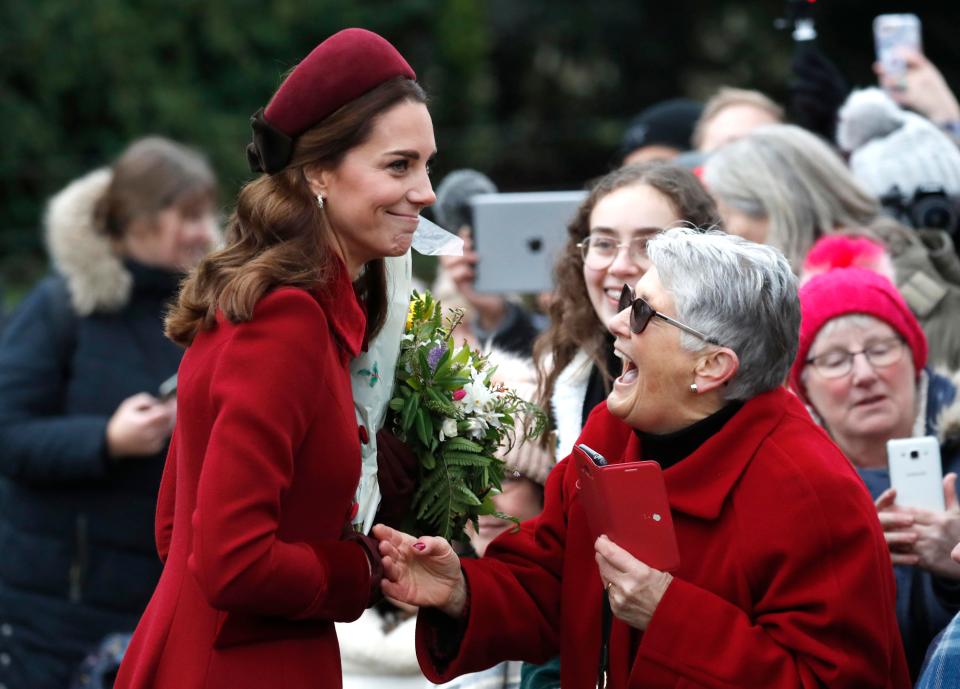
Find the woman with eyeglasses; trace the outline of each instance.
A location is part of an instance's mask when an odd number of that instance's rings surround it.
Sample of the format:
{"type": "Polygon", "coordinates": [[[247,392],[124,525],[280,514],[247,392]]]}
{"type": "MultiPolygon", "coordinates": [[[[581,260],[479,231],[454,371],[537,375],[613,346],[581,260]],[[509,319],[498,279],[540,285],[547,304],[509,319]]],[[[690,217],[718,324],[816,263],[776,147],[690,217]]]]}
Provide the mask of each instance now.
{"type": "Polygon", "coordinates": [[[796,280],[785,257],[776,249],[719,232],[674,228],[647,243],[648,269],[634,288],[621,288],[616,315],[609,324],[623,368],[606,402],[593,411],[579,439],[615,464],[649,458],[661,463],[680,553],[680,565],[671,573],[657,571],[604,536],[594,538],[579,500],[578,472],[567,458],[548,477],[543,514],[493,542],[482,560],[460,561],[444,539],[416,538],[382,526],[375,527],[385,568],[384,594],[419,606],[418,651],[422,669],[435,682],[509,658],[540,660],[560,651],[564,689],[613,688],[733,687],[865,689],[910,687],[894,611],[894,582],[882,530],[856,472],[783,384],[796,354],[800,317],[796,280]]]}
{"type": "Polygon", "coordinates": [[[646,251],[647,242],[662,229],[683,223],[703,228],[718,224],[720,219],[714,201],[693,174],[684,168],[661,161],[623,167],[604,176],[594,185],[568,227],[568,240],[555,268],[555,297],[549,309],[550,325],[534,346],[542,403],[550,409],[559,459],[569,454],[591,410],[605,399],[621,366],[613,352],[613,338],[607,326],[617,312],[622,286],[636,284],[650,266],[646,251]]]}
{"type": "Polygon", "coordinates": [[[919,324],[895,286],[884,276],[857,267],[829,271],[810,280],[799,290],[803,317],[798,355],[791,372],[791,385],[855,467],[874,498],[893,561],[897,584],[897,615],[912,676],[917,677],[929,643],[960,608],[960,566],[950,558],[951,549],[960,541],[960,514],[955,486],[956,474],[948,473],[944,481],[947,510],[940,512],[896,506],[887,468],[886,442],[891,439],[930,435],[940,438],[944,472],[956,472],[960,464],[960,405],[953,382],[927,368],[927,340],[919,324]]]}

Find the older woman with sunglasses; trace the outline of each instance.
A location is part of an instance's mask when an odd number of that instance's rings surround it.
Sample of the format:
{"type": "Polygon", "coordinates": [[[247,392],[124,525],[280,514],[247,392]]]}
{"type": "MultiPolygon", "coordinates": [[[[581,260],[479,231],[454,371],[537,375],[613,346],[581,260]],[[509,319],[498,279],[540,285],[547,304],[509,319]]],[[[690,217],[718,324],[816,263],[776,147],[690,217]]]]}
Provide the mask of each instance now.
{"type": "Polygon", "coordinates": [[[623,366],[606,404],[593,411],[579,439],[615,463],[651,458],[661,463],[682,563],[671,573],[657,571],[604,536],[593,536],[580,501],[577,475],[569,458],[557,465],[548,480],[543,514],[493,542],[482,560],[462,563],[443,539],[411,536],[375,526],[385,564],[384,593],[421,606],[418,634],[419,661],[429,679],[444,679],[509,658],[540,660],[560,650],[563,688],[762,687],[772,689],[828,686],[834,689],[907,688],[909,681],[894,614],[894,584],[883,535],[871,503],[852,467],[783,385],[795,354],[800,317],[796,283],[786,259],[775,249],[717,232],[671,229],[648,242],[649,268],[633,290],[623,290],[620,311],[610,324],[623,366]]]}
{"type": "Polygon", "coordinates": [[[960,513],[955,486],[956,474],[948,473],[944,483],[946,510],[941,512],[896,506],[887,468],[887,440],[929,435],[940,437],[944,472],[955,472],[960,466],[960,408],[952,382],[926,368],[927,342],[921,327],[895,286],[884,276],[858,268],[843,268],[815,276],[799,290],[803,316],[798,356],[791,371],[791,386],[807,404],[856,469],[874,497],[893,560],[897,586],[897,616],[912,676],[917,677],[929,643],[960,608],[960,566],[950,558],[951,549],[960,539],[960,513]]]}

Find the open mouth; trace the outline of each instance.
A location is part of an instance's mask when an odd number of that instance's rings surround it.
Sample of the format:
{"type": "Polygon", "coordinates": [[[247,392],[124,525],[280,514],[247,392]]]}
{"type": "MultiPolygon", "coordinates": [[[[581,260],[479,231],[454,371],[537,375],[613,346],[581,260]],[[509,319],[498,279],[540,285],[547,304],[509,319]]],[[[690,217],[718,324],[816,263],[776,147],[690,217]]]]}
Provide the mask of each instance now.
{"type": "Polygon", "coordinates": [[[623,368],[620,376],[616,382],[629,385],[635,382],[638,376],[638,368],[631,358],[629,357],[619,349],[615,349],[615,355],[623,362],[623,368]]]}

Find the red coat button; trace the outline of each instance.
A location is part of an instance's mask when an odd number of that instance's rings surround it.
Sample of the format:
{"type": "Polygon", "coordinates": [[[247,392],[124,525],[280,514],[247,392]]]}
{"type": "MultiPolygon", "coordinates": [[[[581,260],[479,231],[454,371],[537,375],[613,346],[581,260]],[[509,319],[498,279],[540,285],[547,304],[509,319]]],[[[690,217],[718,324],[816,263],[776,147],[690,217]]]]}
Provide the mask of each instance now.
{"type": "Polygon", "coordinates": [[[367,429],[363,425],[359,425],[359,439],[362,444],[369,444],[369,437],[367,429]]]}

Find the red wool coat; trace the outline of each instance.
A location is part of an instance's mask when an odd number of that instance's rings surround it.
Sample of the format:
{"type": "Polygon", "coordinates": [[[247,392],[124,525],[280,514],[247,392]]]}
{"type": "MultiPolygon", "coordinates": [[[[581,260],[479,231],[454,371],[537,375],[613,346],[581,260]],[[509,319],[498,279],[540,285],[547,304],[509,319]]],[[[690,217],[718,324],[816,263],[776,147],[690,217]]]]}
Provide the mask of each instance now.
{"type": "Polygon", "coordinates": [[[360,473],[360,443],[346,362],[359,351],[366,320],[345,273],[323,296],[292,288],[277,289],[257,303],[252,321],[235,325],[221,320],[213,330],[199,334],[186,353],[179,371],[178,422],[165,468],[157,512],[157,544],[165,569],[121,666],[116,689],[279,689],[340,687],[340,659],[333,621],[355,620],[369,603],[370,574],[367,557],[359,544],[339,540],[349,516],[360,473]]]}
{"type": "MultiPolygon", "coordinates": [[[[790,393],[780,388],[751,400],[694,454],[664,471],[682,562],[644,634],[615,619],[611,635],[610,680],[613,689],[765,688],[908,689],[910,685],[896,621],[894,584],[888,551],[869,495],[849,463],[790,393]]],[[[491,544],[484,559],[462,562],[471,596],[464,634],[457,654],[447,666],[434,654],[443,624],[438,612],[422,612],[418,624],[418,655],[427,676],[436,682],[510,658],[542,662],[560,652],[563,689],[587,689],[595,686],[600,640],[602,586],[594,556],[594,546],[577,493],[575,472],[569,459],[560,463],[548,479],[544,513],[514,534],[506,533],[491,544]]],[[[592,413],[580,439],[609,458],[627,461],[642,456],[636,434],[601,405],[592,413]]]]}

